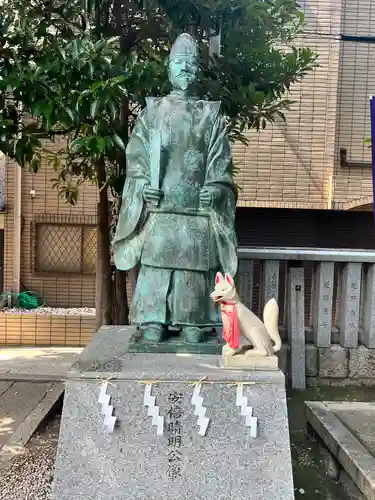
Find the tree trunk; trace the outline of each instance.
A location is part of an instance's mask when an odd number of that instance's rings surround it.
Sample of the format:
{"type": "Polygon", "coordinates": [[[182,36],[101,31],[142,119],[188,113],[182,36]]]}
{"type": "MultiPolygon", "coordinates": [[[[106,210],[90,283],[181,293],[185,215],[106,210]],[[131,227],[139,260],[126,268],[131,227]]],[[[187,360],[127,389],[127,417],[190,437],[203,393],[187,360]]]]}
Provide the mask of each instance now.
{"type": "Polygon", "coordinates": [[[98,183],[99,191],[98,222],[97,233],[97,252],[96,275],[96,329],[98,329],[103,325],[108,325],[112,324],[112,298],[113,294],[112,277],[110,258],[110,244],[109,221],[108,192],[106,185],[105,187],[106,179],[105,164],[103,159],[100,159],[97,164],[98,183]]]}
{"type": "MultiPolygon", "coordinates": [[[[111,263],[113,274],[114,287],[113,302],[113,324],[118,325],[127,325],[129,321],[128,316],[129,310],[126,283],[127,285],[127,273],[116,269],[114,264],[113,253],[111,253],[111,263]]],[[[112,204],[111,216],[110,233],[111,241],[114,238],[118,221],[121,204],[121,199],[118,195],[112,204]]]]}
{"type": "MultiPolygon", "coordinates": [[[[111,241],[114,236],[121,205],[122,183],[120,188],[115,187],[117,199],[112,208],[111,217],[109,213],[108,190],[100,191],[98,233],[97,272],[96,295],[96,304],[97,308],[96,321],[97,328],[104,324],[126,325],[129,321],[128,316],[129,311],[126,285],[127,279],[127,273],[116,269],[111,258],[111,241]]],[[[123,5],[119,0],[115,2],[114,14],[116,23],[115,27],[109,23],[110,11],[114,3],[109,0],[105,0],[96,11],[96,26],[99,37],[103,32],[107,36],[115,36],[121,33],[123,5]]],[[[128,135],[128,116],[129,110],[128,101],[124,100],[121,107],[120,122],[123,139],[126,145],[128,135]]],[[[123,152],[118,156],[118,173],[120,178],[122,172],[125,172],[125,156],[123,152]]],[[[99,188],[105,184],[106,177],[104,163],[100,166],[101,178],[99,175],[99,188]]]]}
{"type": "MultiPolygon", "coordinates": [[[[116,269],[115,272],[115,285],[114,308],[114,323],[120,325],[125,325],[129,324],[129,309],[127,289],[127,273],[116,269]]],[[[120,120],[121,130],[121,136],[125,144],[127,144],[129,131],[128,126],[129,104],[127,99],[123,99],[121,106],[120,120]]],[[[121,153],[118,158],[118,169],[119,178],[125,179],[126,165],[126,158],[124,153],[121,153]]],[[[117,194],[118,199],[117,202],[117,217],[116,226],[121,206],[121,198],[123,185],[121,182],[117,194]]]]}
{"type": "Polygon", "coordinates": [[[115,276],[115,290],[114,311],[115,309],[114,320],[115,324],[120,325],[125,325],[129,324],[129,311],[127,291],[127,272],[116,269],[115,276]]]}

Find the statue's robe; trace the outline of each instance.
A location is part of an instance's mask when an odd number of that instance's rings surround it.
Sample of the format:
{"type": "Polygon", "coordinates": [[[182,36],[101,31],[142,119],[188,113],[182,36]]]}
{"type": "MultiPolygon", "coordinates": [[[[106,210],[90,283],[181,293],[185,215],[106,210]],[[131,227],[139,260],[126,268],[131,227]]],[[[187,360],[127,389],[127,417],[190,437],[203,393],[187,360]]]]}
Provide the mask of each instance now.
{"type": "Polygon", "coordinates": [[[210,294],[214,287],[215,273],[219,270],[235,275],[237,270],[236,238],[234,224],[237,191],[231,175],[232,158],[224,120],[220,113],[220,103],[178,97],[172,95],[162,98],[149,98],[145,109],[140,113],[127,147],[127,173],[118,225],[113,245],[115,264],[118,269],[129,270],[140,264],[137,284],[133,298],[131,312],[132,323],[141,324],[156,323],[180,327],[187,326],[212,326],[220,324],[219,312],[210,299],[210,294]],[[218,188],[220,195],[215,201],[214,206],[206,209],[200,209],[200,191],[205,185],[218,188]],[[153,209],[144,201],[143,192],[146,185],[163,190],[163,196],[157,208],[153,209]]]}

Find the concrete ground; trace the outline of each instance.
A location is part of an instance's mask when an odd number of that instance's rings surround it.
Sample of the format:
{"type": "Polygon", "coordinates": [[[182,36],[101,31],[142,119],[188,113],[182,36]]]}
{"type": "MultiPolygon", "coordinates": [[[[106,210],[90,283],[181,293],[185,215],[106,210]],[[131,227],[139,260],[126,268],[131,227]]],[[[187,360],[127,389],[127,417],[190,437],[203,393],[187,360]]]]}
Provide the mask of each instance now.
{"type": "Polygon", "coordinates": [[[0,380],[50,381],[64,381],[68,370],[75,361],[83,349],[81,348],[49,348],[8,348],[0,349],[0,380]]]}
{"type": "Polygon", "coordinates": [[[16,455],[25,454],[25,446],[35,431],[61,397],[63,393],[63,382],[69,369],[83,349],[77,348],[16,348],[16,349],[0,349],[0,468],[16,455]]]}
{"type": "Polygon", "coordinates": [[[317,435],[322,444],[328,449],[329,453],[330,474],[338,478],[344,486],[350,498],[357,500],[375,500],[375,403],[369,402],[311,402],[306,402],[306,417],[312,436],[317,435]]]}

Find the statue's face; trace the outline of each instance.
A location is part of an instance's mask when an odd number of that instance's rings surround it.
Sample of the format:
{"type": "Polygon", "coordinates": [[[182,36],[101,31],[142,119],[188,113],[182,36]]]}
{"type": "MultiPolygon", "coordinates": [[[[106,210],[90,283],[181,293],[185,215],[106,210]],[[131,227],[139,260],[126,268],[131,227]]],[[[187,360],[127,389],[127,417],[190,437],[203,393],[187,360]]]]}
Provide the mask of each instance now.
{"type": "Polygon", "coordinates": [[[176,55],[170,59],[169,67],[170,77],[170,81],[175,89],[187,90],[191,85],[195,83],[197,79],[198,69],[198,62],[197,58],[193,56],[183,55],[176,55]]]}

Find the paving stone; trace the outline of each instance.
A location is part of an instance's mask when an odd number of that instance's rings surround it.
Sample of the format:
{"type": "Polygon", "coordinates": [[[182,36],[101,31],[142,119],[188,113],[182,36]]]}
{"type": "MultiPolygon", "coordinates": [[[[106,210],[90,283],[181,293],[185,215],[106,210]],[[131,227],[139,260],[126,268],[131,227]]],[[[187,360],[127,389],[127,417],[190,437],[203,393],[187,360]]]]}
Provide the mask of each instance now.
{"type": "Polygon", "coordinates": [[[0,448],[6,444],[12,435],[37,405],[44,397],[49,385],[45,383],[15,382],[0,396],[0,413],[1,417],[0,432],[0,448]]]}

